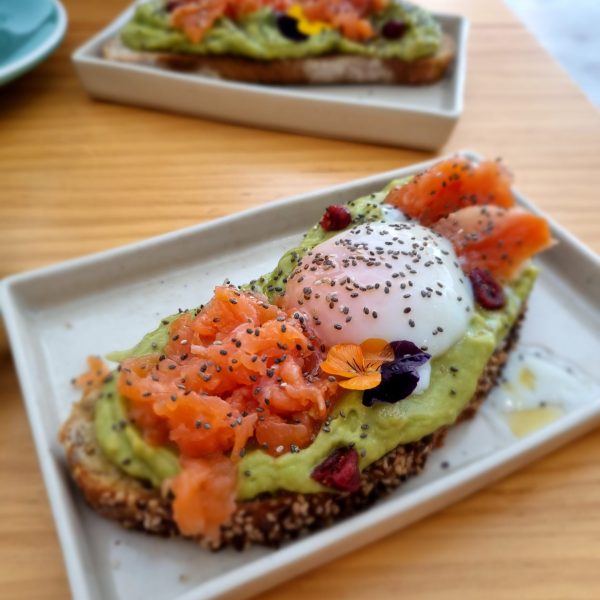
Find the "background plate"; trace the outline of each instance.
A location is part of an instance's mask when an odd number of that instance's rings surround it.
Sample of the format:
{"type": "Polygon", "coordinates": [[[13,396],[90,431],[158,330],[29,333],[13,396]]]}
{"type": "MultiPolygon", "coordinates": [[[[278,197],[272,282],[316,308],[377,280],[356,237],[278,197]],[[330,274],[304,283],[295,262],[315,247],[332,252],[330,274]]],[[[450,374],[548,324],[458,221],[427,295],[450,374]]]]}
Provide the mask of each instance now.
{"type": "MultiPolygon", "coordinates": [[[[476,419],[452,429],[444,447],[433,454],[424,472],[367,511],[327,529],[274,550],[256,547],[242,554],[230,549],[213,555],[184,540],[155,538],[125,530],[90,511],[70,484],[56,433],[78,395],[68,382],[85,368],[85,356],[131,346],[164,315],[208,300],[213,286],[227,277],[239,284],[272,268],[280,254],[299,239],[302,232],[318,220],[325,205],[340,203],[382,188],[391,178],[411,174],[431,164],[429,162],[274,203],[212,222],[40,270],[7,278],[1,289],[2,307],[43,473],[61,541],[73,594],[78,599],[173,599],[247,597],[408,524],[464,496],[596,426],[600,421],[600,399],[580,401],[556,422],[520,441],[511,436],[502,415],[487,405],[476,419]],[[442,461],[450,461],[450,469],[441,469],[442,461]]],[[[600,296],[599,261],[592,253],[554,224],[552,233],[561,244],[543,255],[539,262],[543,271],[532,297],[522,338],[525,343],[568,351],[568,358],[596,377],[589,356],[597,356],[600,319],[597,300],[600,296]]],[[[524,199],[518,200],[535,211],[524,199]]]]}
{"type": "Polygon", "coordinates": [[[16,14],[27,10],[27,3],[21,4],[20,0],[0,0],[0,85],[7,83],[33,68],[51,54],[63,39],[67,26],[67,17],[65,9],[58,0],[51,0],[52,8],[48,15],[38,27],[25,35],[15,34],[3,29],[3,24],[16,14]]]}
{"type": "Polygon", "coordinates": [[[98,98],[264,127],[306,133],[323,136],[429,149],[436,149],[446,141],[463,109],[463,92],[466,66],[467,20],[460,16],[437,14],[444,31],[454,39],[457,47],[457,56],[454,65],[441,81],[430,86],[371,85],[341,86],[273,86],[239,83],[153,67],[109,61],[101,57],[101,49],[104,43],[116,35],[133,14],[133,5],[111,24],[73,53],[73,60],[82,84],[91,95],[98,98]]]}

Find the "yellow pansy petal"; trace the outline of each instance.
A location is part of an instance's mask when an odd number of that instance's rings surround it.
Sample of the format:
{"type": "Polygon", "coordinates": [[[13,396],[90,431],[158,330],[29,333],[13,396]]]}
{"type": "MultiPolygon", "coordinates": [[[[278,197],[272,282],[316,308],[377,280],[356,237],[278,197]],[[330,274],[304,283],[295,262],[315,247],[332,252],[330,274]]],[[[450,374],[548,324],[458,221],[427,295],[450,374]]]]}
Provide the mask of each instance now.
{"type": "Polygon", "coordinates": [[[329,374],[345,377],[354,377],[355,375],[364,373],[364,361],[362,351],[360,347],[354,344],[339,344],[334,346],[329,350],[326,360],[321,363],[321,369],[325,372],[329,374]]]}
{"type": "Polygon", "coordinates": [[[385,340],[374,338],[372,338],[367,340],[360,345],[364,356],[364,367],[367,372],[372,372],[379,371],[383,363],[394,360],[394,353],[392,347],[385,340]]]}
{"type": "Polygon", "coordinates": [[[339,382],[340,386],[346,389],[361,390],[371,389],[378,386],[381,381],[381,373],[369,373],[371,374],[356,376],[350,379],[339,382]]]}

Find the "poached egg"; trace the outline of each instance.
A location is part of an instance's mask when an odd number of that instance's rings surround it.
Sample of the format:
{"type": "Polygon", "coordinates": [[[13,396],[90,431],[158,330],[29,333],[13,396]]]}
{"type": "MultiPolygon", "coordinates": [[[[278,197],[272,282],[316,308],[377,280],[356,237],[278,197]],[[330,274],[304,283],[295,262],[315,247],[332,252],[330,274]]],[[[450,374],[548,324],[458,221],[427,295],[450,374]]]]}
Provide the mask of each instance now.
{"type": "Polygon", "coordinates": [[[311,327],[326,346],[344,343],[360,344],[371,337],[390,341],[408,340],[435,357],[441,355],[465,334],[473,312],[473,294],[468,278],[459,266],[458,260],[450,242],[432,230],[412,222],[376,222],[363,224],[342,232],[316,246],[303,257],[288,279],[284,300],[285,307],[304,313],[311,327]]]}

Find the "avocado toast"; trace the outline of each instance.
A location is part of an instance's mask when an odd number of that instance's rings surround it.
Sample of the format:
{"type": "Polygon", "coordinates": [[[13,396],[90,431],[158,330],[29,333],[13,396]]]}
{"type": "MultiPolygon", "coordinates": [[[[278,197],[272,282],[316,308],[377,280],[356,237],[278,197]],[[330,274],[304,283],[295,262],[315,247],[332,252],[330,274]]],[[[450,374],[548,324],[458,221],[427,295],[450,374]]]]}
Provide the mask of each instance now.
{"type": "Polygon", "coordinates": [[[80,380],[88,389],[62,430],[61,437],[74,478],[95,510],[130,527],[201,538],[213,549],[229,543],[241,548],[250,543],[274,544],[329,523],[367,505],[421,469],[431,449],[442,443],[447,427],[474,412],[495,381],[513,343],[537,271],[524,260],[551,243],[544,221],[514,207],[506,172],[494,163],[469,164],[464,158],[438,165],[409,181],[394,182],[383,191],[342,206],[330,207],[300,245],[284,255],[273,272],[239,288],[219,285],[212,300],[203,307],[169,317],[131,351],[111,355],[121,369],[109,375],[95,362],[90,376],[80,380]],[[433,180],[440,192],[435,204],[429,191],[433,180]],[[503,237],[502,252],[495,252],[499,234],[503,237]],[[506,222],[512,223],[513,239],[505,231],[506,222]],[[474,221],[469,214],[474,207],[480,213],[474,221]],[[482,269],[483,250],[489,270],[482,269]]]}
{"type": "Polygon", "coordinates": [[[217,0],[180,0],[174,2],[155,0],[137,7],[133,18],[117,36],[105,44],[102,54],[108,59],[156,66],[238,81],[286,84],[385,83],[428,84],[441,79],[454,57],[455,49],[453,40],[441,32],[440,25],[428,12],[408,3],[394,0],[217,0]]]}

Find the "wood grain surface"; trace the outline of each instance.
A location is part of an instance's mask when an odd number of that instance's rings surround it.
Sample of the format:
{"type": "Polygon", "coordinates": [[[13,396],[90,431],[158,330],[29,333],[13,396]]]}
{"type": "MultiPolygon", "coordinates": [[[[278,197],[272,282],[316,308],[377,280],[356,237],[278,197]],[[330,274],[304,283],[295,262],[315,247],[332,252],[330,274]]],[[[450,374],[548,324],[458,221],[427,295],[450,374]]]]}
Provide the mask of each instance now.
{"type": "MultiPolygon", "coordinates": [[[[0,277],[101,250],[227,214],[294,193],[303,192],[430,158],[431,154],[402,149],[328,140],[266,131],[93,101],[81,89],[69,59],[71,52],[126,7],[125,0],[66,1],[70,22],[66,39],[51,59],[0,91],[0,277]]],[[[395,598],[600,599],[600,436],[595,432],[526,469],[432,517],[264,594],[261,600],[292,600],[309,597],[390,599],[395,598]]],[[[471,20],[465,112],[443,152],[469,148],[493,157],[501,155],[516,174],[518,188],[593,249],[600,250],[600,217],[597,177],[600,172],[600,115],[569,79],[498,0],[428,0],[427,7],[466,14],[471,20]]],[[[0,525],[0,597],[66,599],[70,592],[5,334],[0,333],[0,525]]]]}

